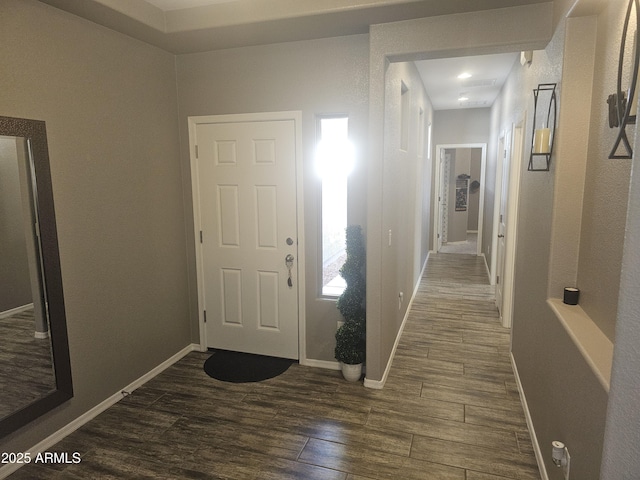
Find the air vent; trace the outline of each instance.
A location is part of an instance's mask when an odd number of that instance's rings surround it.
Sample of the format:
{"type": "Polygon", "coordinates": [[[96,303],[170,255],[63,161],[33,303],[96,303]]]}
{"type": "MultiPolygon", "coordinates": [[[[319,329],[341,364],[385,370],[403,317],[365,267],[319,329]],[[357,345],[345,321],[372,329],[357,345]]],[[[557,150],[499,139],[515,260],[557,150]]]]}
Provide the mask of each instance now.
{"type": "Polygon", "coordinates": [[[496,85],[497,79],[470,79],[462,82],[461,81],[461,85],[466,88],[491,87],[496,85]]]}
{"type": "Polygon", "coordinates": [[[469,107],[478,107],[490,105],[488,101],[465,101],[463,102],[459,102],[460,106],[469,107]]]}

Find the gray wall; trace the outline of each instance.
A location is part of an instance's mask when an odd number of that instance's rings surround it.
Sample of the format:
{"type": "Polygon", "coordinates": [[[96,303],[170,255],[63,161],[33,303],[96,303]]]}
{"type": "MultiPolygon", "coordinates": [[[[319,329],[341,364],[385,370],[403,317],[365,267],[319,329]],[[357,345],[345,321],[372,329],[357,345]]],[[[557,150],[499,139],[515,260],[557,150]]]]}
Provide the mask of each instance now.
{"type": "MultiPolygon", "coordinates": [[[[625,9],[620,1],[612,1],[599,16],[597,25],[598,33],[596,47],[592,110],[584,191],[577,283],[581,291],[581,305],[598,326],[610,339],[614,339],[623,244],[624,239],[631,164],[631,160],[609,160],[608,156],[613,144],[616,131],[608,128],[608,110],[603,108],[597,99],[606,99],[616,85],[619,48],[625,9]]],[[[629,139],[633,144],[633,136],[629,139]]]]}
{"type": "Polygon", "coordinates": [[[421,234],[430,207],[422,201],[423,195],[430,196],[429,184],[424,183],[425,175],[432,170],[430,161],[424,157],[420,134],[419,111],[423,110],[426,120],[425,129],[432,117],[432,108],[417,70],[413,62],[390,63],[387,69],[385,83],[385,103],[384,180],[380,194],[385,199],[382,211],[383,225],[386,240],[384,253],[381,260],[382,267],[388,276],[384,305],[384,315],[389,321],[381,336],[387,341],[385,355],[390,355],[392,345],[387,342],[395,338],[404,317],[428,251],[428,245],[421,234]],[[408,141],[405,149],[402,144],[402,102],[401,98],[402,84],[408,88],[409,101],[408,112],[408,141]],[[400,292],[404,300],[399,302],[400,292]]]}
{"type": "MultiPolygon", "coordinates": [[[[370,26],[369,97],[369,132],[367,204],[367,379],[371,382],[382,381],[398,334],[396,315],[392,310],[397,303],[396,278],[393,271],[389,271],[386,256],[390,254],[387,244],[389,224],[392,220],[385,216],[387,178],[388,168],[385,156],[385,135],[386,77],[390,62],[397,62],[431,58],[512,51],[516,44],[520,48],[536,48],[547,43],[551,35],[553,8],[549,3],[466,14],[450,15],[370,26]],[[379,195],[382,186],[383,196],[379,195]],[[501,29],[494,28],[499,24],[501,29]]],[[[433,146],[439,142],[434,132],[433,146]]],[[[434,120],[434,131],[438,123],[434,120]]],[[[433,225],[433,211],[430,218],[433,225]]]]}
{"type": "MultiPolygon", "coordinates": [[[[486,143],[489,148],[492,116],[490,107],[473,109],[440,110],[434,112],[434,150],[436,145],[486,143]]],[[[493,223],[493,207],[495,175],[496,175],[495,166],[489,159],[489,150],[487,150],[487,162],[485,170],[485,197],[483,217],[483,232],[478,232],[479,238],[482,237],[482,251],[485,255],[487,264],[490,265],[491,255],[491,243],[493,223]]],[[[438,212],[432,211],[432,220],[438,212]]],[[[479,191],[477,197],[479,203],[479,191]]]]}
{"type": "MultiPolygon", "coordinates": [[[[548,452],[552,440],[564,440],[572,456],[571,476],[583,479],[599,479],[603,450],[607,408],[619,411],[618,405],[628,408],[631,392],[638,384],[620,385],[620,400],[610,405],[607,380],[603,380],[587,359],[588,347],[574,340],[547,302],[548,297],[561,297],[563,285],[577,284],[581,289],[582,322],[594,325],[612,339],[618,302],[627,307],[629,302],[619,295],[619,280],[623,246],[630,162],[607,160],[608,150],[613,142],[613,133],[607,129],[606,109],[602,105],[605,94],[615,83],[616,70],[604,59],[615,56],[626,1],[609,2],[600,17],[574,18],[559,23],[553,39],[544,51],[535,51],[531,67],[515,66],[493,111],[493,140],[521,119],[526,118],[525,163],[531,142],[532,90],[539,83],[557,82],[559,87],[559,121],[551,173],[522,171],[520,186],[512,346],[512,352],[550,479],[561,478],[561,474],[551,463],[548,452]]],[[[621,362],[636,361],[626,351],[621,362]]],[[[621,437],[608,428],[613,442],[621,437]]],[[[593,348],[597,352],[606,350],[604,344],[593,348]]],[[[602,478],[629,478],[622,475],[602,478]]]]}
{"type": "Polygon", "coordinates": [[[302,111],[302,130],[304,173],[304,207],[305,229],[307,358],[334,362],[335,333],[340,314],[335,307],[335,301],[320,298],[319,269],[321,264],[320,235],[320,180],[314,169],[314,151],[316,143],[316,115],[341,113],[349,115],[349,135],[357,150],[356,166],[348,182],[348,223],[362,225],[366,232],[365,180],[368,161],[366,156],[368,71],[368,35],[359,35],[318,40],[242,48],[178,56],[177,61],[179,96],[179,125],[182,141],[181,156],[188,241],[189,273],[192,339],[198,341],[197,299],[190,166],[187,120],[190,116],[296,110],[302,111]]]}
{"type": "Polygon", "coordinates": [[[0,451],[24,451],[104,400],[191,343],[190,331],[184,217],[177,120],[177,100],[174,56],[33,0],[4,0],[0,7],[0,56],[3,72],[0,76],[0,103],[3,115],[46,121],[69,338],[74,399],[0,442],[0,451]]]}

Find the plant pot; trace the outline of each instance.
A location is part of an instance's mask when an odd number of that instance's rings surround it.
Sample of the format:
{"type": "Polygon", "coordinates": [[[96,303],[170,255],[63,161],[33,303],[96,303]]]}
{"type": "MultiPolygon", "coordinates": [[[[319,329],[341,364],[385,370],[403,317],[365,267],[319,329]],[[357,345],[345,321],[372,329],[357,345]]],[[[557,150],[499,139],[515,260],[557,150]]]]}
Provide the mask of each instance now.
{"type": "Polygon", "coordinates": [[[341,363],[342,374],[346,380],[350,382],[354,382],[359,381],[362,375],[362,369],[363,363],[357,364],[349,364],[341,363]]]}

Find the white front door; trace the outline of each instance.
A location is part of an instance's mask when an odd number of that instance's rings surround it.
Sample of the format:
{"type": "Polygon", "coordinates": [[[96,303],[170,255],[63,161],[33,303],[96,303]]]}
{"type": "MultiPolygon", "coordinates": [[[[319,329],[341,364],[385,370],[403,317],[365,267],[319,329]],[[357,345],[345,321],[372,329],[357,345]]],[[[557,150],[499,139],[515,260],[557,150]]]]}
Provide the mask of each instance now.
{"type": "Polygon", "coordinates": [[[199,292],[207,347],[295,359],[299,358],[298,241],[296,163],[296,127],[294,119],[273,120],[191,123],[191,140],[195,145],[194,212],[197,233],[196,246],[199,250],[199,292]]]}

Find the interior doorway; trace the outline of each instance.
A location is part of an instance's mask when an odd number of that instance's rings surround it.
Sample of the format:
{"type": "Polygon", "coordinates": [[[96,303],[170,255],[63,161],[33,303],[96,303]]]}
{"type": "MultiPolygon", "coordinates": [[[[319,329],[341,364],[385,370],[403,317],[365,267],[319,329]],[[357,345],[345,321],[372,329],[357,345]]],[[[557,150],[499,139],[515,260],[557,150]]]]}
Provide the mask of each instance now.
{"type": "Polygon", "coordinates": [[[481,255],[482,249],[482,235],[486,154],[486,144],[451,144],[451,145],[436,145],[436,179],[433,200],[437,214],[434,219],[434,237],[433,242],[436,252],[481,255]]]}

